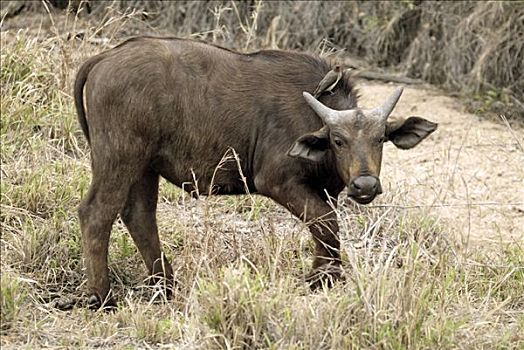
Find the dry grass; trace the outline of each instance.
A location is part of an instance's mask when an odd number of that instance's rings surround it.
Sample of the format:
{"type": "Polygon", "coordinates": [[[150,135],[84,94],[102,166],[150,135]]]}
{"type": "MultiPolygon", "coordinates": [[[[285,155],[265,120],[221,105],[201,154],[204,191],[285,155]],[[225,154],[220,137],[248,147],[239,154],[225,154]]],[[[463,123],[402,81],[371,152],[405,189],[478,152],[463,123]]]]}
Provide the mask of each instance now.
{"type": "MultiPolygon", "coordinates": [[[[76,209],[90,182],[88,147],[77,125],[70,92],[70,82],[80,61],[114,42],[111,38],[129,30],[125,23],[136,19],[129,13],[89,28],[54,17],[48,31],[27,31],[2,33],[1,70],[1,163],[1,336],[1,348],[161,348],[216,349],[258,348],[277,349],[347,349],[352,348],[409,349],[477,349],[481,348],[518,349],[524,347],[524,254],[522,245],[506,244],[470,251],[456,240],[456,234],[428,209],[368,208],[342,202],[338,213],[342,231],[344,267],[347,280],[331,289],[311,293],[302,281],[309,268],[312,248],[307,230],[286,211],[266,199],[258,197],[215,197],[193,200],[169,184],[162,182],[158,216],[163,246],[174,268],[178,285],[173,300],[166,301],[159,290],[145,285],[145,270],[135,247],[120,221],[114,225],[110,253],[112,285],[121,305],[115,313],[93,312],[79,306],[68,312],[59,311],[53,306],[58,297],[82,299],[85,281],[76,209]],[[68,31],[75,26],[85,32],[82,40],[66,40],[68,31]],[[91,39],[100,37],[100,33],[111,41],[92,46],[91,39]]],[[[245,30],[237,43],[242,47],[258,46],[253,17],[243,21],[245,30]]],[[[395,203],[403,194],[394,190],[376,203],[395,203]]],[[[218,19],[210,34],[222,39],[227,31],[218,19]]],[[[278,34],[268,36],[278,46],[278,34]]],[[[223,16],[225,10],[217,8],[216,13],[223,16]]]]}

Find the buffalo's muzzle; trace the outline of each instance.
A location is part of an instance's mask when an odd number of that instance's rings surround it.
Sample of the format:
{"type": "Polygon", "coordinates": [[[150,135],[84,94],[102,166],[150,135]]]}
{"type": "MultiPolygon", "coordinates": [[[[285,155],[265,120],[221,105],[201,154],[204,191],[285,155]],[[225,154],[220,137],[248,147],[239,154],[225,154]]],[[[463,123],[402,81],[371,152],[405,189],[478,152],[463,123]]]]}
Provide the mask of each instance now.
{"type": "Polygon", "coordinates": [[[348,187],[348,196],[360,204],[367,204],[371,202],[377,195],[382,193],[380,181],[377,177],[373,176],[360,176],[353,179],[350,183],[348,187]]]}

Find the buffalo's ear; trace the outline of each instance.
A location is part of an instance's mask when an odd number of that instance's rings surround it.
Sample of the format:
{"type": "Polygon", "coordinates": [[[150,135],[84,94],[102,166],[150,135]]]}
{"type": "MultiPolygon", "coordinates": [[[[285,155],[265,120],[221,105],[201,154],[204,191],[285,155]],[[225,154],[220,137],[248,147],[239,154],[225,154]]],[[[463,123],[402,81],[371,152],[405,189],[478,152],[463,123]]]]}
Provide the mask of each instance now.
{"type": "Polygon", "coordinates": [[[401,149],[409,149],[415,146],[437,129],[437,124],[420,117],[413,116],[405,120],[388,121],[386,128],[386,138],[390,141],[397,147],[401,149]]]}
{"type": "Polygon", "coordinates": [[[327,126],[324,127],[314,132],[303,135],[297,139],[288,152],[288,156],[301,158],[315,162],[321,161],[324,156],[329,148],[329,130],[327,126]]]}

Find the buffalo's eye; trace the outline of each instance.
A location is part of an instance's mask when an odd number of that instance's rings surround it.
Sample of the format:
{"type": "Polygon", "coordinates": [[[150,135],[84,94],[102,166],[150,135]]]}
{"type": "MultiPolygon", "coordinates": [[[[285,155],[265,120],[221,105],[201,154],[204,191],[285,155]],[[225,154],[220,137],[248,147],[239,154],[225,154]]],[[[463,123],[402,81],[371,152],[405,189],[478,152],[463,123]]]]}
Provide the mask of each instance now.
{"type": "Polygon", "coordinates": [[[336,146],[341,147],[343,146],[343,141],[340,139],[335,139],[334,142],[336,146]]]}
{"type": "Polygon", "coordinates": [[[382,137],[381,137],[377,139],[377,143],[384,143],[386,141],[386,137],[384,136],[382,137]]]}

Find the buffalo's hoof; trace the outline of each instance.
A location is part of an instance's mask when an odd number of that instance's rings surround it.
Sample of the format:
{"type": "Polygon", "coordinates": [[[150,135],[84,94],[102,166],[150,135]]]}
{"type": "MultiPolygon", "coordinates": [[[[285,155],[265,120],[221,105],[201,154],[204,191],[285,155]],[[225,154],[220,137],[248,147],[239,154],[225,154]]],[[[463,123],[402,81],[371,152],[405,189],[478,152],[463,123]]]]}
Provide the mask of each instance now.
{"type": "Polygon", "coordinates": [[[113,298],[107,297],[102,303],[99,297],[95,294],[92,294],[88,297],[87,302],[87,307],[92,310],[98,310],[100,309],[104,311],[112,311],[116,310],[117,306],[116,303],[113,298]]]}
{"type": "Polygon", "coordinates": [[[74,306],[79,302],[75,298],[61,297],[54,301],[54,307],[59,310],[64,311],[68,311],[74,308],[74,306]]]}
{"type": "Polygon", "coordinates": [[[330,288],[332,288],[335,282],[343,280],[341,265],[327,264],[318,267],[312,270],[306,277],[306,282],[310,285],[311,290],[315,290],[319,288],[324,286],[330,288]]]}

